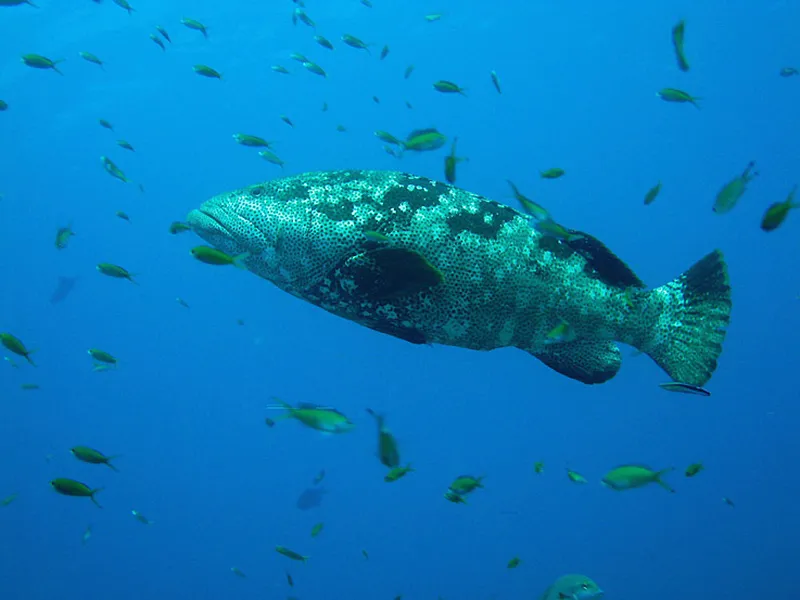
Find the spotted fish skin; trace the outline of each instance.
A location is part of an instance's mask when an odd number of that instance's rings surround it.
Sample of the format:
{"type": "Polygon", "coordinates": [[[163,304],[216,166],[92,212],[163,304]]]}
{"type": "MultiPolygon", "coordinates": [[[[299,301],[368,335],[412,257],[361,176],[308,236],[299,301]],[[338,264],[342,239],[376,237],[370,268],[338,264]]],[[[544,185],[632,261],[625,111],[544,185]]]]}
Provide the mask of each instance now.
{"type": "Polygon", "coordinates": [[[706,383],[715,368],[731,307],[727,273],[721,254],[715,250],[674,281],[648,292],[636,275],[598,240],[579,231],[575,240],[565,241],[538,233],[526,215],[493,200],[434,180],[401,172],[351,170],[307,173],[266,182],[213,197],[189,214],[187,222],[209,244],[233,256],[248,252],[247,268],[285,291],[344,318],[413,343],[436,343],[484,351],[511,346],[526,350],[562,374],[587,383],[602,383],[615,375],[622,362],[617,342],[626,342],[649,354],[676,380],[695,385],[706,383]],[[547,333],[565,320],[575,332],[575,342],[552,344],[547,333]],[[438,281],[417,277],[420,256],[444,277],[438,281]]]}

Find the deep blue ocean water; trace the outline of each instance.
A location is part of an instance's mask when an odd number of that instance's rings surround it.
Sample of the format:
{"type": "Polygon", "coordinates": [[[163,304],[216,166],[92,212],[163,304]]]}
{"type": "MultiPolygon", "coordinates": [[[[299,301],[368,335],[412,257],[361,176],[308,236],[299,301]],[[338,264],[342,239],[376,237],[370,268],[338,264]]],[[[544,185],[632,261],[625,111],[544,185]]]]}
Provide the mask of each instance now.
{"type": "Polygon", "coordinates": [[[355,0],[306,0],[306,10],[336,49],[318,47],[310,27],[292,24],[293,2],[133,1],[132,15],[111,2],[34,0],[41,6],[0,7],[0,97],[10,108],[0,114],[0,331],[12,332],[34,349],[37,366],[0,364],[0,498],[19,495],[0,511],[0,595],[8,600],[181,598],[418,599],[475,600],[536,598],[559,575],[582,572],[600,583],[608,600],[794,597],[800,518],[797,508],[798,350],[798,214],[769,235],[758,228],[767,205],[784,199],[798,177],[800,77],[781,78],[780,68],[800,65],[799,7],[789,2],[509,2],[373,0],[373,9],[355,0]],[[625,348],[623,370],[609,383],[589,387],[561,376],[520,350],[506,349],[485,353],[440,346],[415,346],[330,315],[243,271],[200,264],[188,252],[200,240],[191,233],[172,237],[166,228],[212,195],[282,175],[337,168],[400,169],[441,180],[445,151],[392,158],[372,134],[379,128],[399,135],[430,125],[459,140],[459,186],[512,205],[506,178],[549,209],[561,223],[597,235],[653,287],[674,278],[714,247],[724,250],[733,288],[733,318],[709,398],[666,393],[656,385],[668,379],[650,359],[625,348]],[[325,437],[292,421],[265,427],[271,397],[335,406],[357,422],[354,432],[325,437]],[[599,485],[604,472],[624,462],[676,467],[673,495],[656,486],[618,493],[599,485]],[[395,484],[385,484],[368,407],[385,414],[415,472],[395,484]],[[725,216],[711,212],[715,193],[752,159],[760,172],[737,207],[725,216]],[[487,477],[465,507],[441,498],[451,479],[463,472],[487,477]],[[275,140],[283,171],[232,140],[238,131],[275,140]],[[48,483],[67,476],[104,489],[93,503],[56,494],[48,483]],[[68,450],[86,444],[115,456],[120,473],[76,461],[68,450]],[[679,72],[670,43],[670,27],[686,18],[690,72],[679,72]],[[319,508],[299,510],[294,503],[322,468],[326,493],[319,508]],[[663,102],[654,93],[673,86],[702,97],[701,108],[663,102]],[[87,348],[106,349],[121,359],[115,372],[93,372],[87,348]],[[19,57],[31,52],[57,59],[64,76],[23,66],[19,57]],[[125,265],[141,285],[104,277],[94,270],[99,261],[125,265]],[[59,304],[49,302],[59,276],[79,277],[71,294],[59,304]],[[327,79],[312,75],[288,56],[301,51],[326,68],[327,79]],[[104,173],[98,157],[108,155],[135,183],[126,185],[104,173]],[[437,94],[430,84],[443,78],[467,87],[467,96],[437,94]],[[55,230],[71,222],[76,234],[65,250],[54,248],[55,230]],[[273,550],[279,544],[311,556],[307,564],[294,563],[273,550]],[[222,81],[198,77],[190,67],[202,62],[222,72],[222,81]],[[343,32],[372,43],[371,54],[341,44],[343,32]],[[163,25],[173,39],[164,52],[147,37],[163,25]],[[568,171],[560,181],[541,180],[538,170],[558,166],[568,171]],[[209,39],[179,23],[186,16],[207,24],[209,39]],[[653,205],[643,206],[644,193],[660,179],[664,188],[653,205]],[[707,468],[693,480],[683,477],[685,466],[699,460],[707,468]],[[104,70],[79,58],[80,50],[102,57],[104,70]],[[567,467],[590,479],[583,487],[567,480],[567,467]],[[501,77],[502,96],[490,84],[491,69],[501,77]],[[154,521],[148,527],[131,517],[132,508],[154,521]],[[135,146],[134,154],[114,145],[122,137],[135,146]],[[325,531],[312,540],[309,530],[320,521],[325,531]],[[272,64],[284,64],[292,75],[271,72],[272,64]],[[545,461],[545,473],[534,475],[533,461],[545,461]],[[523,559],[517,570],[505,568],[514,555],[523,559]],[[114,124],[113,133],[97,125],[100,117],[114,124]]]}

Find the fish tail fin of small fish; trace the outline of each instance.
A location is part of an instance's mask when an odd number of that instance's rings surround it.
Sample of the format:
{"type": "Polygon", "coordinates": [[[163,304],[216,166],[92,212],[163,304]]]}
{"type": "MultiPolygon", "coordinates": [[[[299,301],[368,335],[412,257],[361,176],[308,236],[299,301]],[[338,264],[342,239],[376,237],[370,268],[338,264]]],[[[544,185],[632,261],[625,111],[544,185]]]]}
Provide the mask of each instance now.
{"type": "Polygon", "coordinates": [[[104,488],[100,487],[102,488],[98,488],[91,490],[90,495],[90,497],[92,501],[97,507],[102,509],[103,508],[98,502],[95,497],[96,494],[104,490],[104,488]]]}
{"type": "Polygon", "coordinates": [[[251,256],[250,252],[246,251],[232,258],[232,264],[236,267],[240,269],[247,270],[247,266],[242,262],[251,256]]]}
{"type": "Polygon", "coordinates": [[[278,406],[267,407],[270,408],[278,408],[287,410],[291,412],[294,411],[294,407],[287,402],[273,395],[271,399],[278,403],[278,406]]]}
{"type": "Polygon", "coordinates": [[[115,465],[112,464],[111,461],[121,457],[121,455],[114,455],[116,456],[107,457],[105,463],[105,465],[109,467],[111,469],[116,472],[119,472],[115,465]]]}
{"type": "Polygon", "coordinates": [[[674,280],[636,298],[637,307],[632,313],[638,315],[649,314],[654,316],[628,339],[621,339],[648,354],[674,380],[702,387],[711,377],[716,367],[730,319],[731,305],[731,289],[726,265],[721,251],[714,250],[696,263],[688,270],[674,280]]]}
{"type": "Polygon", "coordinates": [[[39,6],[30,0],[26,0],[27,4],[35,8],[40,8],[39,6]]]}
{"type": "Polygon", "coordinates": [[[657,484],[671,493],[676,493],[676,490],[664,481],[663,481],[662,477],[668,473],[674,470],[674,467],[670,467],[659,471],[655,474],[654,479],[657,484]]]}
{"type": "Polygon", "coordinates": [[[38,349],[34,349],[26,352],[25,356],[24,356],[26,360],[31,366],[36,367],[38,367],[37,366],[30,356],[32,354],[38,351],[36,350],[38,349]]]}

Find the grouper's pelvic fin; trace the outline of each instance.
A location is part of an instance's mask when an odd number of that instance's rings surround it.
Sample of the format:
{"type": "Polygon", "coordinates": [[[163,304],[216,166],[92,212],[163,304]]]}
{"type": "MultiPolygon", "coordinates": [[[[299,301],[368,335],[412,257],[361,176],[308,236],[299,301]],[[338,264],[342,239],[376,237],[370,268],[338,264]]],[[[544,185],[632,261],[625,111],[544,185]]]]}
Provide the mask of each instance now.
{"type": "Polygon", "coordinates": [[[637,339],[629,341],[636,347],[650,356],[675,381],[701,386],[707,382],[716,368],[730,319],[731,305],[731,290],[726,266],[721,251],[715,250],[703,258],[678,278],[645,294],[640,311],[651,323],[649,332],[636,332],[637,339]]]}

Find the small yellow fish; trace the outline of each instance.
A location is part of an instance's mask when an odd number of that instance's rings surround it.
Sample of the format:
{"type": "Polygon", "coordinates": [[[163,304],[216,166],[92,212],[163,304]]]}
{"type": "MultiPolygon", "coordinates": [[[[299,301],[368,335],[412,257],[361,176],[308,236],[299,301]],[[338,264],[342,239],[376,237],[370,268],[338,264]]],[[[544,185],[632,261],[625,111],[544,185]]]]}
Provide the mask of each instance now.
{"type": "Polygon", "coordinates": [[[546,343],[554,344],[567,343],[575,340],[577,336],[573,328],[565,321],[563,320],[553,328],[547,335],[546,343]]]}
{"type": "Polygon", "coordinates": [[[16,492],[7,496],[1,500],[0,501],[0,506],[5,507],[9,506],[12,503],[16,500],[20,493],[16,492]]]}
{"type": "Polygon", "coordinates": [[[800,204],[794,202],[794,198],[797,191],[797,186],[795,186],[784,201],[780,202],[774,203],[767,209],[762,220],[761,227],[762,230],[768,232],[775,230],[784,222],[790,210],[800,208],[800,204]]]}
{"type": "Polygon", "coordinates": [[[716,197],[712,211],[718,214],[724,214],[732,210],[744,194],[746,192],[747,186],[760,173],[752,171],[755,167],[755,161],[750,161],[742,173],[731,180],[721,188],[716,197]]]}
{"type": "Polygon", "coordinates": [[[693,477],[703,470],[705,469],[702,463],[693,463],[687,467],[685,472],[685,476],[689,478],[693,477]]]}
{"type": "Polygon", "coordinates": [[[133,278],[134,274],[130,273],[124,268],[120,266],[109,263],[99,263],[96,268],[101,274],[115,278],[126,279],[135,284],[137,283],[133,278]]]}
{"type": "Polygon", "coordinates": [[[207,246],[198,246],[191,249],[191,254],[198,260],[206,264],[220,266],[232,265],[243,270],[247,268],[242,262],[251,255],[248,251],[233,257],[220,250],[207,246]]]}
{"type": "Polygon", "coordinates": [[[623,465],[612,470],[603,478],[602,483],[609,488],[618,491],[628,490],[645,486],[654,483],[659,485],[668,491],[674,494],[675,490],[661,479],[665,474],[673,470],[673,468],[668,468],[657,471],[645,466],[637,465],[623,465]]]}
{"type": "Polygon", "coordinates": [[[390,470],[384,478],[384,482],[395,482],[409,473],[414,471],[410,464],[404,467],[395,467],[390,470]]]}
{"type": "Polygon", "coordinates": [[[71,224],[64,227],[62,227],[57,230],[55,238],[55,245],[57,249],[65,249],[67,246],[71,237],[75,235],[75,232],[71,228],[71,224]]]}
{"type": "Polygon", "coordinates": [[[466,89],[461,87],[457,84],[453,82],[445,80],[439,80],[433,84],[434,90],[444,93],[454,93],[466,96],[466,89]]]}
{"type": "Polygon", "coordinates": [[[61,75],[64,75],[56,66],[58,63],[63,62],[63,59],[54,61],[46,57],[36,54],[27,54],[22,56],[22,61],[25,65],[33,68],[46,70],[48,69],[52,70],[61,75]]]}
{"type": "Polygon", "coordinates": [[[651,188],[646,194],[644,198],[644,204],[647,205],[651,204],[656,198],[661,190],[662,185],[660,181],[656,185],[651,188]]]}
{"type": "Polygon", "coordinates": [[[302,555],[283,546],[276,546],[275,549],[277,552],[293,560],[305,562],[311,557],[302,555]]]}
{"type": "Polygon", "coordinates": [[[458,163],[467,160],[466,158],[456,156],[456,149],[457,137],[454,137],[453,140],[450,154],[445,157],[444,162],[444,166],[445,178],[448,183],[454,184],[456,180],[456,168],[458,163]]]}
{"type": "Polygon", "coordinates": [[[585,477],[573,470],[567,469],[567,475],[570,480],[574,483],[580,484],[584,484],[588,483],[585,477]]]}
{"type": "Polygon", "coordinates": [[[201,32],[206,39],[208,36],[207,29],[205,25],[198,21],[194,19],[188,18],[182,18],[180,22],[190,29],[196,30],[201,32]]]}
{"type": "Polygon", "coordinates": [[[13,335],[7,332],[5,333],[0,333],[0,343],[11,352],[26,359],[28,363],[35,367],[36,366],[30,357],[31,354],[35,352],[35,350],[28,350],[22,341],[13,335]]]}
{"type": "Polygon", "coordinates": [[[187,224],[179,221],[175,221],[170,224],[169,231],[173,235],[189,231],[191,231],[191,227],[187,224]]]}
{"type": "Polygon", "coordinates": [[[522,560],[518,557],[514,557],[508,562],[507,567],[509,569],[513,569],[519,566],[522,560]]]}
{"type": "Polygon", "coordinates": [[[534,471],[536,474],[540,474],[544,472],[544,463],[540,461],[538,461],[534,463],[534,471]]]}
{"type": "Polygon", "coordinates": [[[222,75],[217,71],[211,67],[203,64],[193,65],[193,71],[199,75],[210,78],[222,79],[222,75]]]}
{"type": "Polygon", "coordinates": [[[496,71],[492,70],[490,73],[491,80],[498,94],[502,94],[502,92],[500,84],[498,75],[497,75],[496,71]]]}
{"type": "Polygon", "coordinates": [[[666,102],[679,103],[689,103],[700,109],[698,102],[701,98],[692,96],[684,91],[672,88],[665,88],[660,91],[656,95],[666,102]]]}
{"type": "Polygon", "coordinates": [[[564,169],[558,168],[551,168],[540,172],[540,176],[545,179],[556,179],[562,177],[565,173],[564,169]]]}
{"type": "Polygon", "coordinates": [[[67,478],[57,478],[50,482],[51,487],[60,494],[75,497],[89,497],[98,508],[102,508],[95,498],[95,494],[103,490],[103,488],[90,489],[86,484],[67,478]]]}
{"type": "Polygon", "coordinates": [[[672,29],[672,41],[678,64],[680,70],[685,72],[690,70],[690,68],[684,52],[685,24],[685,20],[680,20],[672,29]]]}
{"type": "Polygon", "coordinates": [[[324,527],[324,523],[321,523],[321,522],[314,525],[311,530],[311,537],[316,537],[320,534],[324,527]]]}

